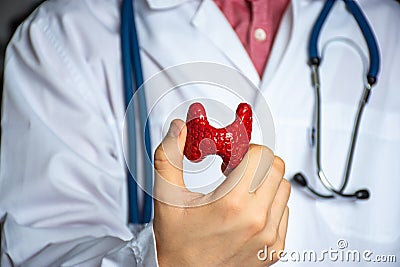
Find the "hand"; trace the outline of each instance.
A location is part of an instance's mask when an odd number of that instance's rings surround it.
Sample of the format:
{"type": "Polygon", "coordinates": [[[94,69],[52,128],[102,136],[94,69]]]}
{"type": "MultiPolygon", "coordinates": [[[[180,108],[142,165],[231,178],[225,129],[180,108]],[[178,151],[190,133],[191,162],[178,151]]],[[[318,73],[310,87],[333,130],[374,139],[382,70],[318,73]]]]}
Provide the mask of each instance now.
{"type": "Polygon", "coordinates": [[[159,265],[163,267],[176,266],[269,266],[278,260],[276,253],[263,262],[258,259],[257,255],[260,250],[267,246],[269,250],[283,250],[285,241],[288,219],[288,209],[287,204],[290,193],[290,186],[288,181],[283,179],[284,169],[284,162],[273,154],[268,148],[258,145],[251,145],[248,152],[242,161],[227,178],[225,182],[212,192],[206,195],[191,192],[185,188],[182,169],[183,152],[186,136],[186,126],[182,120],[174,120],[171,124],[169,132],[155,152],[155,186],[154,227],[159,265]],[[254,193],[249,192],[250,185],[253,179],[263,182],[254,193]],[[269,172],[269,166],[273,160],[272,166],[269,172]]]}

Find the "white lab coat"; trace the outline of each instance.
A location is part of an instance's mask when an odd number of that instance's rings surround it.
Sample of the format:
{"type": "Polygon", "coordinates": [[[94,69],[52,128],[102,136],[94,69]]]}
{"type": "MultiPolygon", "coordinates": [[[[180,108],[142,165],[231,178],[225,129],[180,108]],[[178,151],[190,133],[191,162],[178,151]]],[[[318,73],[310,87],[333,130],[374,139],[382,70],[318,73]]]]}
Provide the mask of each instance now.
{"type": "MultiPolygon", "coordinates": [[[[107,266],[156,266],[152,224],[131,230],[127,225],[126,173],[121,138],[124,109],[119,28],[119,1],[81,0],[77,1],[55,0],[46,2],[19,28],[7,50],[3,104],[0,191],[0,217],[2,221],[1,265],[52,266],[62,265],[107,266]]],[[[237,68],[259,87],[270,106],[275,121],[276,135],[276,154],[285,159],[287,179],[300,170],[307,175],[312,185],[323,190],[316,180],[313,154],[308,142],[314,97],[311,85],[306,49],[311,27],[323,5],[321,0],[293,0],[283,19],[264,75],[261,82],[244,48],[223,15],[211,0],[138,0],[136,4],[137,21],[145,79],[167,67],[185,62],[200,61],[216,62],[237,68]]],[[[288,251],[312,249],[319,253],[330,248],[337,249],[336,241],[341,238],[347,240],[349,249],[362,251],[368,249],[377,254],[394,254],[400,261],[400,207],[400,106],[399,102],[400,40],[400,5],[394,1],[362,0],[360,4],[370,20],[380,44],[382,64],[378,85],[374,88],[362,122],[348,192],[367,187],[371,190],[371,199],[364,201],[318,200],[293,187],[289,205],[291,211],[286,247],[288,251]]],[[[323,104],[323,165],[332,182],[338,184],[341,177],[357,101],[362,89],[363,69],[360,57],[352,47],[336,41],[327,46],[321,69],[323,104]]],[[[321,36],[321,46],[329,40],[341,37],[352,38],[366,56],[367,49],[356,23],[340,2],[334,9],[321,36]]],[[[158,114],[151,125],[153,151],[162,138],[161,127],[165,114],[158,114]]],[[[309,266],[309,262],[289,262],[289,266],[309,266]]],[[[340,266],[346,263],[326,261],[322,264],[340,266]]]]}

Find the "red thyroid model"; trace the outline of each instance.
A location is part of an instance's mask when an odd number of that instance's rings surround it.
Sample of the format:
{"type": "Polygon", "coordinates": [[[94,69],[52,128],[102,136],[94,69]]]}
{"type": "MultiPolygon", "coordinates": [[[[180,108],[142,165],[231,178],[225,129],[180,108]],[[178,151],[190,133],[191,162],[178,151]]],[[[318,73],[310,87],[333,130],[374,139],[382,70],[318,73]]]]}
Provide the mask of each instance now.
{"type": "Polygon", "coordinates": [[[248,149],[252,130],[252,110],[250,105],[245,103],[240,103],[236,111],[236,117],[233,123],[223,128],[215,128],[208,123],[206,112],[202,104],[198,103],[193,103],[189,108],[186,121],[187,129],[187,136],[185,145],[184,154],[188,160],[195,162],[199,162],[209,155],[215,154],[221,157],[223,161],[221,168],[224,174],[228,174],[240,163],[248,149]]]}

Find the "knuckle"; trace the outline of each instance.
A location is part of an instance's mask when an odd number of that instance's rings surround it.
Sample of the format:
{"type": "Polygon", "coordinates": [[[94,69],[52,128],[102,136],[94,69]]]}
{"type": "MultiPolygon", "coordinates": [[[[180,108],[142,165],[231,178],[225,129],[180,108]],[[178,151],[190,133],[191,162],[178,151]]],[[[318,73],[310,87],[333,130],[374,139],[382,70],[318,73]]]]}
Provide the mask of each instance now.
{"type": "Polygon", "coordinates": [[[229,197],[231,198],[226,198],[224,202],[224,206],[223,208],[226,212],[227,213],[229,218],[234,217],[236,217],[237,214],[241,213],[242,209],[242,205],[240,200],[236,197],[229,197]]]}
{"type": "Polygon", "coordinates": [[[282,179],[281,184],[281,190],[283,190],[286,196],[287,195],[289,198],[291,191],[291,186],[290,182],[286,179],[282,179]]]}
{"type": "Polygon", "coordinates": [[[219,210],[222,211],[220,215],[221,219],[224,224],[230,224],[235,223],[233,224],[240,228],[243,234],[248,237],[254,235],[249,228],[250,223],[249,222],[249,216],[243,215],[246,214],[246,207],[242,206],[244,205],[240,203],[240,201],[233,199],[231,199],[220,202],[222,205],[219,210]]]}
{"type": "Polygon", "coordinates": [[[162,143],[160,143],[158,147],[156,149],[154,155],[154,157],[160,159],[165,158],[165,154],[164,149],[162,143]]]}
{"type": "Polygon", "coordinates": [[[274,224],[271,223],[268,227],[267,231],[269,232],[271,236],[270,237],[271,240],[269,241],[273,241],[275,242],[278,235],[278,225],[274,224]]]}
{"type": "Polygon", "coordinates": [[[263,148],[263,146],[256,144],[250,144],[249,150],[249,154],[252,155],[256,155],[261,153],[263,148]]]}
{"type": "Polygon", "coordinates": [[[251,219],[249,226],[249,229],[251,233],[256,234],[262,232],[265,227],[266,218],[265,214],[258,214],[260,215],[250,217],[251,219]]]}
{"type": "Polygon", "coordinates": [[[249,153],[254,155],[269,154],[273,155],[273,151],[269,148],[267,146],[256,144],[250,144],[249,149],[249,153]]]}
{"type": "Polygon", "coordinates": [[[285,163],[280,157],[276,156],[275,156],[273,164],[274,169],[278,172],[282,174],[285,172],[285,163]]]}
{"type": "Polygon", "coordinates": [[[276,242],[278,237],[278,233],[277,228],[275,230],[274,227],[269,227],[269,229],[266,229],[264,232],[262,237],[263,241],[266,245],[270,247],[274,245],[275,245],[276,242]]]}
{"type": "Polygon", "coordinates": [[[160,144],[155,151],[154,156],[154,167],[157,169],[162,169],[166,166],[165,165],[169,163],[168,159],[164,150],[162,144],[160,144]]]}

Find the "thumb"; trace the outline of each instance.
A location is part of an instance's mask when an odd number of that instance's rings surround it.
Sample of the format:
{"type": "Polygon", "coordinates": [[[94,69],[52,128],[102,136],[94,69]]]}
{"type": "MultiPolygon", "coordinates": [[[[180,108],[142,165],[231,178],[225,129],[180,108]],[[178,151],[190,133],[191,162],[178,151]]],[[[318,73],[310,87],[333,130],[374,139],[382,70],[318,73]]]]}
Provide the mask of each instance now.
{"type": "Polygon", "coordinates": [[[187,129],[185,124],[182,120],[176,119],[171,122],[169,130],[161,144],[157,148],[155,152],[154,159],[154,166],[156,174],[157,179],[162,178],[166,181],[180,187],[185,187],[183,179],[183,154],[186,138],[187,133],[187,129]]]}

